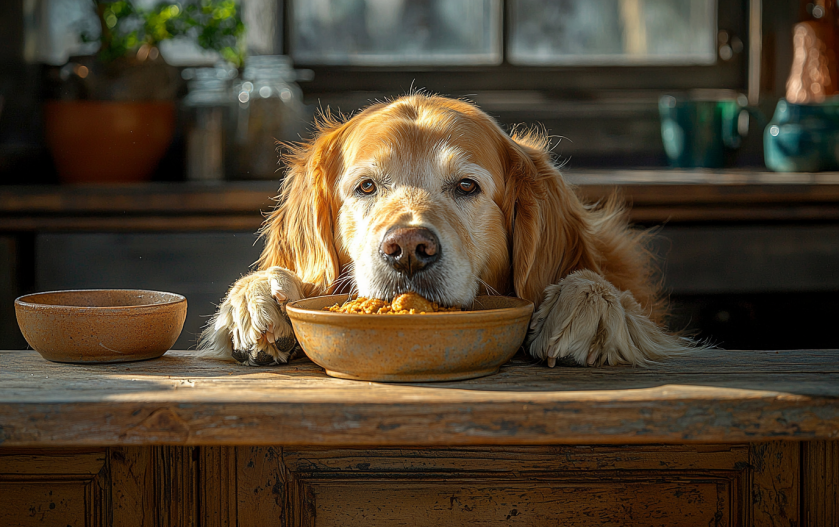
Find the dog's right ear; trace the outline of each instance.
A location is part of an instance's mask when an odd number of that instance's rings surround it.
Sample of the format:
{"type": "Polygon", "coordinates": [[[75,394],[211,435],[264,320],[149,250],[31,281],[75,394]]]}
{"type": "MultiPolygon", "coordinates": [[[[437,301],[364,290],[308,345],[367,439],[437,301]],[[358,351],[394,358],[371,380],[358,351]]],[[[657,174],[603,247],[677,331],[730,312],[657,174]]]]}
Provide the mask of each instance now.
{"type": "Polygon", "coordinates": [[[508,140],[509,164],[507,174],[505,202],[502,207],[507,218],[508,232],[512,232],[511,255],[514,288],[517,296],[532,301],[538,307],[542,301],[547,287],[558,282],[568,274],[578,269],[601,270],[595,254],[591,229],[586,219],[587,211],[563,179],[550,157],[546,139],[535,133],[526,133],[521,136],[514,136],[508,140]]]}
{"type": "Polygon", "coordinates": [[[317,133],[308,141],[290,146],[290,152],[283,157],[288,167],[282,185],[278,204],[263,224],[259,235],[265,239],[265,247],[257,263],[260,269],[279,266],[295,272],[303,282],[308,296],[326,293],[332,281],[338,278],[340,269],[339,259],[333,235],[339,205],[335,197],[335,183],[343,167],[342,144],[352,121],[343,122],[324,114],[317,125],[317,133]]]}

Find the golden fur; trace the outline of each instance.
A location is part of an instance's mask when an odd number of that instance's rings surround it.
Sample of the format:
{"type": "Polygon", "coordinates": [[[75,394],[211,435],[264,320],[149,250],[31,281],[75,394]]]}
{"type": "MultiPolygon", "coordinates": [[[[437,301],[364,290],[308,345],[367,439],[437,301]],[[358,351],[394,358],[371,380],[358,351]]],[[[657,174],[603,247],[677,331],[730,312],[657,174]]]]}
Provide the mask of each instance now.
{"type": "Polygon", "coordinates": [[[642,232],[630,229],[617,198],[592,207],[582,203],[551,160],[546,137],[533,132],[508,136],[490,117],[468,102],[415,93],[392,102],[374,104],[347,121],[324,115],[312,139],[295,146],[286,158],[287,170],[278,204],[260,230],[266,244],[256,272],[237,282],[203,336],[201,346],[209,355],[230,356],[254,364],[285,361],[287,354],[275,344],[294,336],[283,317],[284,301],[332,292],[349,282],[364,296],[392,297],[406,287],[426,289],[419,292],[440,303],[467,305],[480,290],[528,298],[537,308],[528,339],[529,352],[551,364],[566,356],[582,364],[644,363],[685,349],[685,343],[658,328],[663,312],[642,232]],[[394,225],[417,225],[430,228],[440,236],[446,258],[427,282],[397,280],[383,270],[375,254],[383,234],[394,225]],[[443,190],[460,176],[478,181],[482,193],[469,200],[455,200],[443,190]],[[353,190],[363,178],[377,182],[376,199],[360,197],[353,190]],[[250,283],[264,283],[258,298],[250,298],[246,292],[250,283]]]}

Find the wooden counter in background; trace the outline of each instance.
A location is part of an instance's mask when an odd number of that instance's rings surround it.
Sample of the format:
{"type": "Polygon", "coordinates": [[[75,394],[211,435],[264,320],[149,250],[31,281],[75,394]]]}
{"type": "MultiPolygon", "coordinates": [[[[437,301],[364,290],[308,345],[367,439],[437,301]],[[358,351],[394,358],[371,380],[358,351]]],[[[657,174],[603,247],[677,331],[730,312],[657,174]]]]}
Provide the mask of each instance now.
{"type": "Polygon", "coordinates": [[[189,352],[172,352],[155,361],[106,365],[65,365],[46,362],[33,352],[0,352],[0,525],[345,525],[612,525],[839,526],[839,350],[782,352],[709,351],[646,368],[548,368],[519,357],[494,376],[462,382],[389,384],[331,379],[306,359],[275,368],[249,368],[230,363],[195,359],[189,352]]]}
{"type": "MultiPolygon", "coordinates": [[[[176,183],[105,186],[0,187],[0,231],[161,230],[256,230],[263,219],[256,213],[270,211],[279,183],[270,182],[227,182],[216,184],[176,183]]],[[[635,223],[650,224],[681,222],[839,220],[839,173],[797,174],[781,174],[768,172],[647,170],[569,171],[564,172],[567,180],[575,185],[583,198],[591,202],[605,199],[617,192],[632,206],[631,218],[635,223]]]]}

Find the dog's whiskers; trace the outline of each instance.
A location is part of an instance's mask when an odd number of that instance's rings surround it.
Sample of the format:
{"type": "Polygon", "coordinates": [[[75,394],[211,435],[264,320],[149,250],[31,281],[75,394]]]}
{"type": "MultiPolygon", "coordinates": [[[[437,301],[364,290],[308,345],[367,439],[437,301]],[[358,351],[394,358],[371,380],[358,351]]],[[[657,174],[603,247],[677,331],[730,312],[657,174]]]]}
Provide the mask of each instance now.
{"type": "Polygon", "coordinates": [[[332,285],[332,290],[334,294],[342,294],[348,285],[350,289],[350,295],[356,289],[356,285],[354,277],[354,261],[345,266],[338,279],[335,280],[332,285]]]}
{"type": "Polygon", "coordinates": [[[478,282],[484,287],[486,292],[488,296],[502,296],[499,292],[482,279],[478,278],[478,282]]]}

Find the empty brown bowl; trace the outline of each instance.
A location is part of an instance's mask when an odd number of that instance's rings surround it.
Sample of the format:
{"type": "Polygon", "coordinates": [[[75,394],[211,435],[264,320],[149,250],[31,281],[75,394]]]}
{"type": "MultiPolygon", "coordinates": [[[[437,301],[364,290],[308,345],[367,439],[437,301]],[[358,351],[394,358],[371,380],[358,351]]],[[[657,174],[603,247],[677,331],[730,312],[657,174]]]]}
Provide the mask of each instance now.
{"type": "Polygon", "coordinates": [[[187,299],[179,294],[141,290],[72,290],[39,293],[22,296],[15,300],[15,308],[18,324],[27,342],[46,359],[57,362],[82,363],[101,363],[137,361],[160,357],[174,344],[181,332],[187,312],[187,299]]]}
{"type": "Polygon", "coordinates": [[[372,381],[413,382],[460,380],[493,374],[516,353],[524,340],[533,310],[533,303],[518,298],[495,296],[478,296],[470,311],[432,313],[416,315],[390,315],[352,314],[324,311],[325,307],[346,301],[348,295],[331,295],[292,302],[287,305],[287,311],[299,343],[310,359],[325,369],[328,375],[341,378],[372,381]]]}

